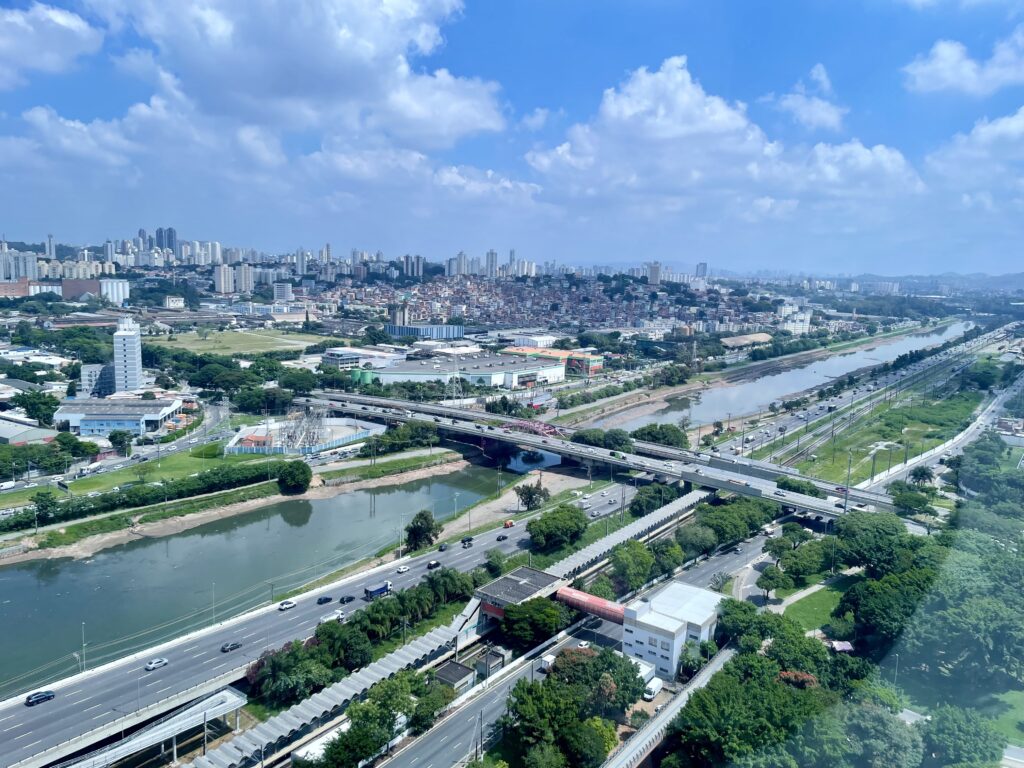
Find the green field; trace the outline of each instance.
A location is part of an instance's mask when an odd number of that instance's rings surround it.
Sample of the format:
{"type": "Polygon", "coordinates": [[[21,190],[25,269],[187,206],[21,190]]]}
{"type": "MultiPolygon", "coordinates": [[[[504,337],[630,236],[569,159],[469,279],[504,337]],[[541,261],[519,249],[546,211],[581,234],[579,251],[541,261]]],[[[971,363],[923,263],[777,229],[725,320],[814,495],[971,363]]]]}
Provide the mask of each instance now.
{"type": "Polygon", "coordinates": [[[795,602],[786,608],[785,615],[795,620],[807,631],[820,628],[826,625],[830,620],[832,611],[837,607],[844,592],[861,579],[855,576],[847,576],[837,579],[826,587],[795,602]]]}
{"type": "Polygon", "coordinates": [[[939,400],[915,400],[914,405],[904,404],[894,408],[887,404],[879,405],[867,415],[857,420],[854,426],[836,434],[834,440],[826,443],[816,449],[817,459],[798,462],[795,466],[807,475],[838,483],[845,483],[847,479],[848,459],[852,451],[852,464],[850,468],[850,483],[855,484],[870,477],[872,469],[872,454],[876,454],[875,475],[886,470],[891,459],[893,465],[902,462],[907,452],[905,446],[909,445],[909,456],[914,457],[942,443],[955,435],[981,401],[981,396],[975,392],[939,400]]]}
{"type": "Polygon", "coordinates": [[[261,329],[248,331],[219,331],[210,329],[207,339],[200,338],[200,334],[194,332],[177,334],[172,339],[165,337],[144,338],[144,343],[184,349],[197,353],[211,353],[227,355],[238,353],[255,353],[286,350],[302,350],[308,345],[326,342],[331,342],[340,345],[343,339],[290,331],[261,329]]]}

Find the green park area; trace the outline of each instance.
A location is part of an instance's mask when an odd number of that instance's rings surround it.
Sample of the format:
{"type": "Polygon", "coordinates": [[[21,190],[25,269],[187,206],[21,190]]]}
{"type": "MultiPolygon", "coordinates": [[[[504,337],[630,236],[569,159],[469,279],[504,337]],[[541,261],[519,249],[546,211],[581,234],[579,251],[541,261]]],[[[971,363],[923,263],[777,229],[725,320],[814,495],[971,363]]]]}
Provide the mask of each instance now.
{"type": "Polygon", "coordinates": [[[256,353],[291,350],[301,351],[310,345],[327,342],[342,344],[343,340],[313,334],[280,330],[263,329],[240,331],[222,331],[212,329],[195,332],[182,333],[167,337],[145,337],[143,343],[189,350],[197,354],[208,353],[227,355],[239,353],[256,353]]]}
{"type": "Polygon", "coordinates": [[[975,410],[983,398],[978,392],[961,392],[945,398],[915,397],[912,402],[902,402],[898,405],[882,404],[822,445],[815,450],[814,458],[797,462],[796,467],[808,475],[839,483],[846,483],[850,458],[850,483],[854,484],[870,478],[873,466],[875,475],[886,470],[890,464],[899,464],[907,455],[914,457],[952,438],[969,424],[975,410]]]}
{"type": "Polygon", "coordinates": [[[832,612],[839,604],[842,595],[861,578],[854,576],[842,576],[828,584],[821,589],[806,596],[794,602],[785,609],[785,615],[792,619],[802,626],[805,631],[819,629],[827,625],[830,621],[832,612]]]}

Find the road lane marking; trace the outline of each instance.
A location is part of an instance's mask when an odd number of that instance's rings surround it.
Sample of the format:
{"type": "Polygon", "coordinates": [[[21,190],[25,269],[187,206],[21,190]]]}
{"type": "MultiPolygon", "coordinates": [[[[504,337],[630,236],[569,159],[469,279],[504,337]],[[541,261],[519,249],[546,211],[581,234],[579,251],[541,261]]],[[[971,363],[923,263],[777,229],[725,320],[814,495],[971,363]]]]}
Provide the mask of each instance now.
{"type": "Polygon", "coordinates": [[[64,695],[68,697],[76,695],[82,692],[83,689],[79,689],[64,695]]]}
{"type": "Polygon", "coordinates": [[[101,704],[97,704],[82,711],[87,712],[102,706],[101,704]]]}
{"type": "Polygon", "coordinates": [[[2,722],[15,716],[16,713],[13,713],[4,718],[0,718],[0,722],[2,722]]]}
{"type": "Polygon", "coordinates": [[[241,638],[242,639],[246,639],[254,636],[259,633],[257,632],[253,632],[245,636],[244,634],[241,638]]]}
{"type": "Polygon", "coordinates": [[[168,686],[162,689],[160,689],[155,693],[159,693],[158,694],[171,689],[174,686],[168,686]]]}
{"type": "Polygon", "coordinates": [[[199,647],[199,645],[197,644],[183,649],[183,652],[187,652],[199,647]]]}
{"type": "Polygon", "coordinates": [[[35,745],[41,743],[42,740],[37,740],[37,741],[27,745],[26,744],[24,748],[26,749],[30,748],[35,745]]]}
{"type": "Polygon", "coordinates": [[[450,737],[446,736],[442,738],[441,737],[440,742],[442,744],[450,737]]]}

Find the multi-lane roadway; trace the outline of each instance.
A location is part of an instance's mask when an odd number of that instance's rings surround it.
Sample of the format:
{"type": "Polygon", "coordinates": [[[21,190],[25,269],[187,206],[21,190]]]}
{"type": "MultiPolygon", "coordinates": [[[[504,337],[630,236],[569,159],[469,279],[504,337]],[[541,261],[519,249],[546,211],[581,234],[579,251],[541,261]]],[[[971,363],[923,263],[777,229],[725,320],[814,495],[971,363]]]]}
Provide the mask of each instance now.
{"type": "MultiPolygon", "coordinates": [[[[355,599],[343,607],[349,613],[364,606],[363,591],[391,580],[395,591],[417,585],[427,572],[427,563],[435,559],[445,566],[467,572],[484,563],[488,549],[496,548],[509,555],[526,549],[528,538],[524,524],[476,535],[471,548],[452,543],[442,552],[436,548],[293,598],[296,606],[288,611],[278,611],[274,604],[57,683],[42,689],[54,690],[56,698],[33,707],[25,707],[23,694],[0,703],[0,765],[12,768],[35,756],[38,760],[24,765],[43,765],[74,751],[65,743],[90,733],[107,735],[120,732],[121,724],[134,718],[147,719],[158,713],[152,706],[185,695],[194,699],[242,676],[244,669],[264,651],[312,635],[320,618],[338,606],[338,597],[350,596],[355,599]],[[146,661],[158,657],[167,658],[167,666],[146,672],[146,661]],[[223,653],[220,646],[231,641],[243,644],[236,650],[223,653]],[[331,603],[317,604],[317,597],[331,596],[331,603]],[[400,566],[407,566],[408,572],[397,573],[400,566]],[[135,714],[146,709],[145,717],[135,714]]],[[[635,490],[612,485],[608,495],[617,503],[603,505],[601,515],[615,514],[623,500],[628,504],[635,490]]]]}

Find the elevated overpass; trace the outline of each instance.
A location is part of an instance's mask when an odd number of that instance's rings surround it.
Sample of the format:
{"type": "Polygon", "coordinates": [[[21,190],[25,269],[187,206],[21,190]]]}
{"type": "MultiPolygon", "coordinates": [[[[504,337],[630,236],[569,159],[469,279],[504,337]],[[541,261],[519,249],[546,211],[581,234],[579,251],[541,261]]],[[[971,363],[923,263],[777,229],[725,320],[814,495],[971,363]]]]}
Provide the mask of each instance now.
{"type": "MultiPolygon", "coordinates": [[[[395,420],[408,420],[410,414],[424,416],[430,421],[436,417],[480,423],[490,427],[500,423],[505,429],[555,438],[569,438],[576,430],[540,422],[534,422],[473,409],[346,393],[319,391],[305,401],[353,414],[376,415],[395,420]],[[379,409],[372,412],[368,408],[379,409]]],[[[674,448],[644,441],[633,440],[636,455],[655,457],[672,463],[687,462],[701,467],[724,471],[772,482],[779,477],[787,477],[810,483],[827,496],[840,494],[835,484],[805,476],[795,469],[765,461],[741,457],[718,456],[694,450],[674,448]]],[[[891,497],[883,491],[858,488],[849,488],[849,504],[872,505],[880,510],[894,511],[891,497]]]]}
{"type": "MultiPolygon", "coordinates": [[[[754,498],[764,498],[831,521],[844,512],[825,499],[780,489],[774,480],[741,471],[751,467],[747,464],[736,464],[728,468],[711,464],[710,457],[687,451],[676,451],[682,458],[672,460],[660,459],[585,445],[552,435],[539,435],[515,429],[516,424],[503,420],[500,427],[489,423],[491,414],[473,413],[474,419],[436,415],[426,418],[439,428],[452,432],[554,453],[586,463],[603,463],[624,469],[650,473],[664,481],[677,481],[754,498]]],[[[350,399],[348,395],[337,395],[316,401],[327,405],[335,410],[388,421],[401,422],[424,419],[425,408],[434,409],[439,407],[383,399],[388,405],[363,404],[350,399]]],[[[850,503],[873,503],[879,493],[850,489],[850,503]]],[[[835,487],[819,481],[815,484],[825,492],[837,493],[835,487]]],[[[753,467],[763,473],[763,467],[753,467]]]]}

